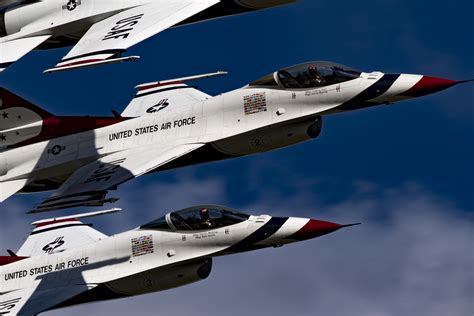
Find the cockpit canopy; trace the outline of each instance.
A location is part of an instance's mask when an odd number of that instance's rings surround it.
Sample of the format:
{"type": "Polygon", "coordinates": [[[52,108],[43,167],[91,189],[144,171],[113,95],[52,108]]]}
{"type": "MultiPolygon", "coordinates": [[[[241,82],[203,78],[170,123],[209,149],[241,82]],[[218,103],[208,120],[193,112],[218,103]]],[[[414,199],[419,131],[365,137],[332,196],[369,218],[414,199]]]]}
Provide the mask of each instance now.
{"type": "Polygon", "coordinates": [[[279,70],[249,84],[249,86],[275,87],[297,89],[312,88],[323,87],[347,81],[355,79],[360,77],[361,71],[356,70],[346,66],[331,62],[321,61],[315,61],[296,65],[279,70]]]}
{"type": "Polygon", "coordinates": [[[250,216],[230,208],[216,205],[202,205],[188,208],[178,211],[169,213],[164,216],[144,225],[141,226],[140,229],[149,229],[169,231],[181,231],[204,230],[213,229],[233,225],[247,220],[250,216]]]}

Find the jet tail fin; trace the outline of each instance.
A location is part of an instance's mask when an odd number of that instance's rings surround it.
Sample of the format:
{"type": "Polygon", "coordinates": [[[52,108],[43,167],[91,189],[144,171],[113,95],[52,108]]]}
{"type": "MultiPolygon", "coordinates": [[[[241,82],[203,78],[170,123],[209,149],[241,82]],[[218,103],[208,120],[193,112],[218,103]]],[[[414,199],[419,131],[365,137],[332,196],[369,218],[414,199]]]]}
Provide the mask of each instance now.
{"type": "Polygon", "coordinates": [[[38,135],[41,131],[44,119],[54,117],[54,115],[27,101],[7,90],[0,87],[0,147],[15,144],[38,135]]]}
{"type": "Polygon", "coordinates": [[[0,41],[0,72],[4,71],[6,68],[21,58],[29,52],[51,37],[51,35],[44,35],[40,36],[27,37],[11,40],[7,40],[6,37],[1,39],[5,41],[0,41]]]}

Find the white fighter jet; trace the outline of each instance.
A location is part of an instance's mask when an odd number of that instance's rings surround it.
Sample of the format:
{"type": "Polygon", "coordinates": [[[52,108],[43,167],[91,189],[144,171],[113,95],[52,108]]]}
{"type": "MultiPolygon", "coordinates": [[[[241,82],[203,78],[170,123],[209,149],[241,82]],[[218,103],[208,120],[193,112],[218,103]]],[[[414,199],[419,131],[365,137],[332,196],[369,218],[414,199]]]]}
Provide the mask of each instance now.
{"type": "Polygon", "coordinates": [[[99,206],[117,199],[106,199],[107,192],[116,188],[119,184],[147,173],[199,163],[263,152],[287,146],[315,138],[319,135],[322,125],[322,116],[382,104],[387,104],[432,93],[462,82],[420,75],[368,73],[330,62],[309,62],[276,71],[239,89],[212,97],[184,83],[188,80],[223,74],[221,72],[139,85],[137,94],[121,115],[116,112],[114,117],[58,117],[18,97],[4,89],[0,89],[0,203],[17,192],[26,193],[57,190],[32,212],[36,212],[81,206],[99,206]]]}
{"type": "Polygon", "coordinates": [[[237,253],[269,247],[278,247],[286,244],[318,237],[354,224],[344,225],[312,219],[291,217],[250,216],[226,207],[211,205],[193,207],[170,213],[135,229],[111,236],[107,236],[83,223],[78,219],[116,211],[117,209],[43,220],[32,223],[36,227],[16,254],[9,250],[10,256],[0,256],[0,315],[32,315],[53,309],[97,301],[126,297],[171,289],[208,278],[211,271],[213,257],[237,253]]]}
{"type": "Polygon", "coordinates": [[[128,48],[171,27],[231,15],[272,7],[292,2],[295,0],[119,0],[0,0],[0,72],[35,48],[45,49],[69,46],[75,46],[56,66],[45,71],[51,72],[101,64],[138,59],[140,56],[121,56],[128,48]]]}

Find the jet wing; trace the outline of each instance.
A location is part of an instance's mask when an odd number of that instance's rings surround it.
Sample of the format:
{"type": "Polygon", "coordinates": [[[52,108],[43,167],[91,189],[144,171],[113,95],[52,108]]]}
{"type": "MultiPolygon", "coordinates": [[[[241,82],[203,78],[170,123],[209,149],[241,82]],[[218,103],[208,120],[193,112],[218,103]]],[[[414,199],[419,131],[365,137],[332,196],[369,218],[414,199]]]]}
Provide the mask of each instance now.
{"type": "Polygon", "coordinates": [[[143,147],[117,152],[106,156],[94,162],[88,164],[75,171],[52,196],[44,201],[35,209],[29,212],[34,213],[80,206],[101,206],[107,202],[114,202],[118,199],[105,199],[108,190],[115,189],[119,184],[142,175],[169,162],[203,146],[203,143],[193,143],[174,146],[162,147],[143,147]]]}
{"type": "Polygon", "coordinates": [[[156,0],[151,3],[140,6],[124,11],[97,23],[92,26],[70,52],[53,68],[47,70],[44,72],[51,72],[106,63],[128,60],[137,58],[139,56],[119,57],[128,48],[216,4],[220,0],[180,0],[176,1],[160,0],[156,0]]]}
{"type": "Polygon", "coordinates": [[[15,194],[20,190],[28,183],[28,179],[22,179],[18,180],[15,180],[3,182],[0,182],[0,203],[4,202],[7,199],[11,196],[15,194]]]}
{"type": "Polygon", "coordinates": [[[39,279],[35,287],[26,288],[9,292],[4,294],[0,294],[0,315],[35,315],[52,308],[67,300],[96,286],[97,285],[77,285],[65,286],[54,288],[50,288],[41,290],[42,285],[39,279]]]}
{"type": "Polygon", "coordinates": [[[34,36],[22,38],[11,40],[2,41],[2,38],[0,38],[0,73],[4,70],[9,66],[18,60],[45,41],[51,37],[51,35],[42,35],[38,36],[34,36]]]}

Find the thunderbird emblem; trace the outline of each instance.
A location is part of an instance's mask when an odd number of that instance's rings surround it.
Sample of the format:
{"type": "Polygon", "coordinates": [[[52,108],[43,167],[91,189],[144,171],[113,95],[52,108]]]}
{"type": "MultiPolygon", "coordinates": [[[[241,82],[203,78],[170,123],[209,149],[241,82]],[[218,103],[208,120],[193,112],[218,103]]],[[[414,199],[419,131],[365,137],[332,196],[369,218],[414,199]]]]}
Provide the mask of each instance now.
{"type": "Polygon", "coordinates": [[[64,236],[63,236],[56,238],[53,242],[49,243],[42,248],[42,250],[46,253],[50,254],[57,248],[63,245],[64,243],[64,236]]]}

